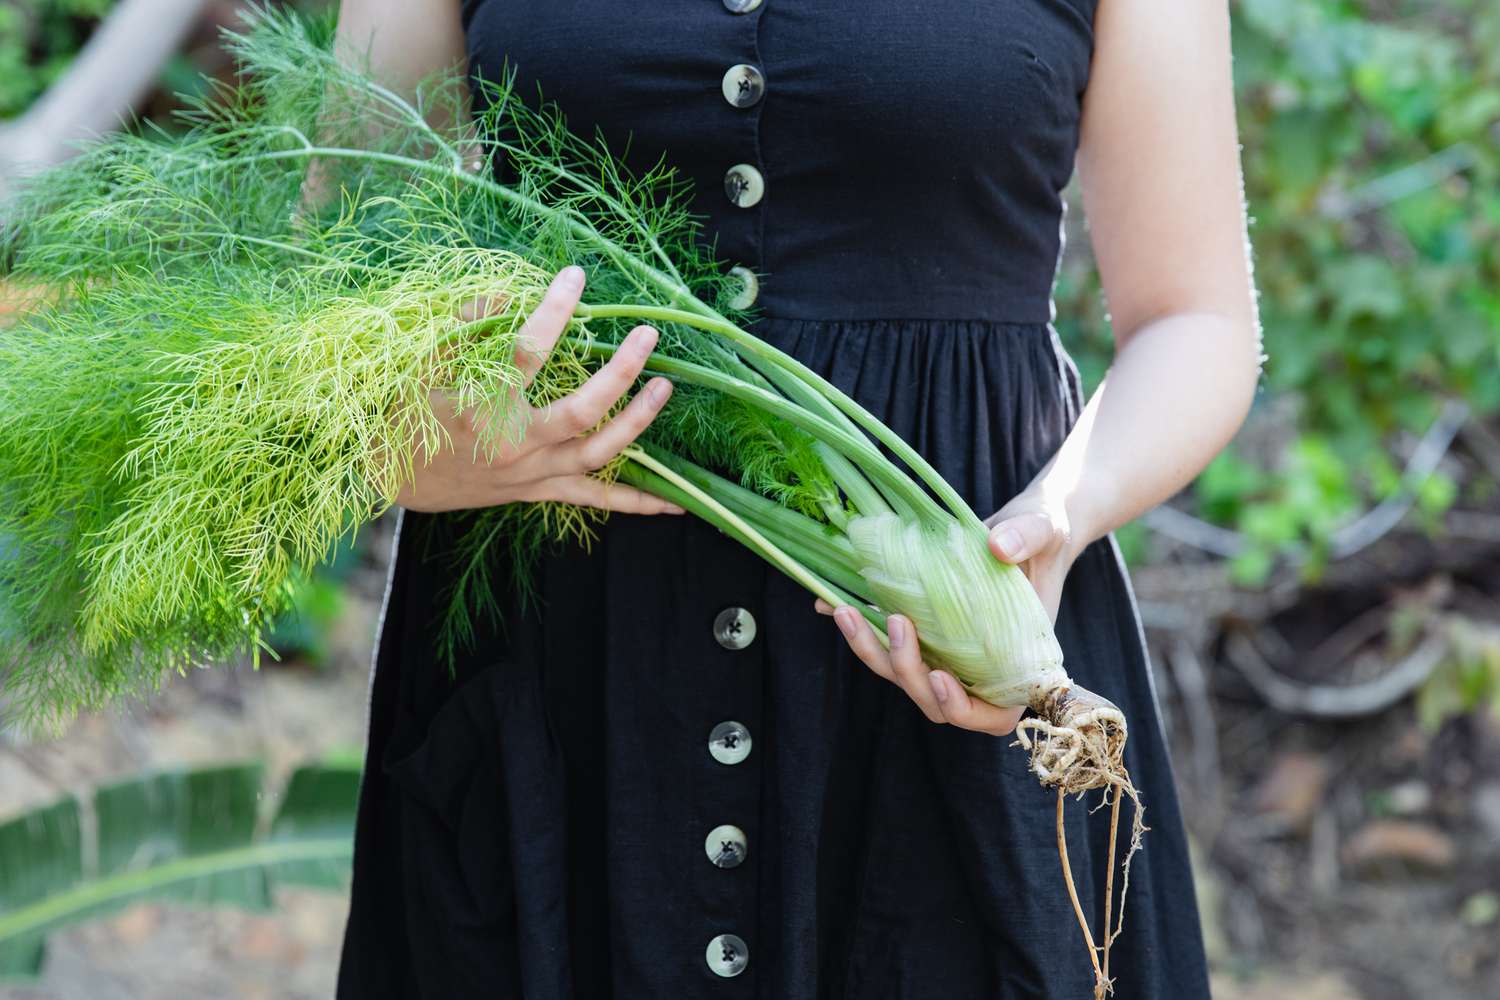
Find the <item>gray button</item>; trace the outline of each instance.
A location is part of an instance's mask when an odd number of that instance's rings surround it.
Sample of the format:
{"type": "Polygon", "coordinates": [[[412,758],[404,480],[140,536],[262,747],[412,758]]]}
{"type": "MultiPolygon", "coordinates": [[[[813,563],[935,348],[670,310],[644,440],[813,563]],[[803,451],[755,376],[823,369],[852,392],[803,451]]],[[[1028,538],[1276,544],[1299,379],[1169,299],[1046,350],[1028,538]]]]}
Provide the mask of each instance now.
{"type": "Polygon", "coordinates": [[[721,91],[727,103],[737,108],[747,108],[757,103],[763,95],[766,89],[764,76],[757,67],[747,64],[736,64],[727,70],[721,81],[721,91]]]}
{"type": "Polygon", "coordinates": [[[750,308],[755,302],[758,296],[759,286],[758,278],[754,272],[743,266],[735,266],[730,268],[728,274],[739,281],[740,287],[726,303],[728,308],[735,310],[744,310],[750,308]]]}
{"type": "Polygon", "coordinates": [[[748,610],[738,607],[731,607],[723,610],[716,616],[713,625],[713,636],[724,649],[739,650],[746,648],[754,641],[757,633],[756,621],[748,610]]]}
{"type": "Polygon", "coordinates": [[[736,721],[725,721],[714,727],[709,736],[709,752],[717,762],[728,765],[735,765],[746,759],[751,751],[752,739],[748,729],[742,724],[736,721]]]}
{"type": "Polygon", "coordinates": [[[726,824],[714,828],[708,835],[705,841],[705,851],[710,861],[717,867],[725,869],[738,867],[746,859],[748,844],[745,833],[737,826],[726,824]]]}
{"type": "Polygon", "coordinates": [[[763,176],[757,168],[752,165],[741,163],[733,166],[725,173],[724,186],[726,196],[736,207],[749,208],[760,202],[764,194],[765,184],[763,176]]]}
{"type": "Polygon", "coordinates": [[[742,938],[732,934],[719,934],[709,942],[706,952],[707,964],[716,975],[726,978],[732,978],[742,973],[748,964],[748,948],[742,938]]]}
{"type": "Polygon", "coordinates": [[[723,4],[726,9],[732,13],[739,14],[744,14],[756,10],[761,4],[762,0],[723,0],[723,4]]]}

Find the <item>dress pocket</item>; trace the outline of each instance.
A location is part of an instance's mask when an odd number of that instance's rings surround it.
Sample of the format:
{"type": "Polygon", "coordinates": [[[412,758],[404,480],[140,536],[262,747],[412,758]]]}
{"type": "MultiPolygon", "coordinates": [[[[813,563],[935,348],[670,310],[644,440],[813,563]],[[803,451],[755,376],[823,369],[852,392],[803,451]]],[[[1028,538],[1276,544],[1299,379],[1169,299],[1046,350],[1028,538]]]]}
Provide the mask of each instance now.
{"type": "Polygon", "coordinates": [[[457,689],[434,715],[422,742],[404,756],[384,762],[384,771],[403,796],[400,811],[403,875],[408,881],[408,899],[422,901],[423,917],[437,926],[495,931],[514,923],[515,893],[510,852],[509,794],[502,755],[502,740],[509,700],[504,668],[497,664],[478,673],[457,689]]]}

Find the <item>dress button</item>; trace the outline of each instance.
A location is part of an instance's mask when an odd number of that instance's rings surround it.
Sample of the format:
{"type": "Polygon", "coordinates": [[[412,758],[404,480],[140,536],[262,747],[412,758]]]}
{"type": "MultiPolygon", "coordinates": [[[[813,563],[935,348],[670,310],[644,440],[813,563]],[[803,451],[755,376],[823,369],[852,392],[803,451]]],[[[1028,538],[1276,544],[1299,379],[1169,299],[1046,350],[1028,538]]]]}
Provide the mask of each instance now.
{"type": "Polygon", "coordinates": [[[708,835],[705,842],[705,851],[710,861],[717,867],[725,869],[738,867],[746,858],[748,845],[745,833],[737,826],[726,824],[714,828],[708,835]]]}
{"type": "Polygon", "coordinates": [[[742,973],[748,964],[748,948],[742,938],[732,934],[719,934],[709,942],[706,952],[707,964],[716,975],[726,978],[732,978],[742,973]]]}
{"type": "Polygon", "coordinates": [[[738,764],[747,758],[751,751],[752,739],[748,730],[743,724],[736,721],[725,721],[714,727],[710,734],[709,743],[709,752],[717,762],[728,765],[738,764]]]}
{"type": "Polygon", "coordinates": [[[727,171],[724,180],[724,187],[726,195],[731,202],[738,207],[749,208],[760,202],[763,196],[765,185],[763,176],[757,168],[752,165],[741,163],[733,166],[727,171]]]}
{"type": "Polygon", "coordinates": [[[713,622],[713,636],[720,645],[727,650],[740,650],[749,646],[755,639],[757,632],[756,620],[748,610],[738,607],[731,607],[720,611],[713,622]]]}
{"type": "Polygon", "coordinates": [[[758,296],[759,286],[758,278],[753,271],[745,267],[736,265],[730,268],[728,274],[739,282],[740,286],[733,296],[726,303],[727,307],[733,310],[744,310],[750,308],[755,302],[758,296]]]}
{"type": "Polygon", "coordinates": [[[765,80],[763,74],[757,67],[747,64],[737,64],[729,68],[722,78],[721,91],[726,101],[735,108],[747,108],[757,103],[765,93],[765,80]]]}
{"type": "Polygon", "coordinates": [[[739,14],[744,14],[753,11],[761,5],[762,0],[722,0],[724,7],[732,13],[739,14]]]}

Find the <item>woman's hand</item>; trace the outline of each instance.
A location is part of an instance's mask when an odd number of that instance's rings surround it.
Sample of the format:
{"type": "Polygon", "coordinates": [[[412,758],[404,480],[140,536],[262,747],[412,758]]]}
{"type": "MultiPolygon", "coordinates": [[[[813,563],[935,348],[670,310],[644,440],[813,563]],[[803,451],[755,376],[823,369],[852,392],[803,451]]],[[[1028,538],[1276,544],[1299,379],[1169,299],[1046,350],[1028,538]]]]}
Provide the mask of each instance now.
{"type": "MultiPolygon", "coordinates": [[[[819,614],[832,615],[856,656],[878,675],[900,686],[931,721],[1001,736],[1013,731],[1025,707],[1000,707],[973,696],[947,671],[931,669],[921,660],[916,626],[902,615],[894,614],[886,619],[890,648],[886,649],[866,619],[852,606],[833,607],[820,599],[814,605],[819,614]]],[[[999,559],[1017,565],[1029,580],[1055,623],[1063,581],[1077,553],[1065,508],[1025,491],[988,519],[990,551],[999,559]]]]}
{"type": "MultiPolygon", "coordinates": [[[[435,454],[418,453],[413,478],[399,492],[395,503],[408,509],[429,512],[492,506],[510,502],[552,500],[636,514],[683,513],[680,507],[627,485],[606,483],[587,474],[606,465],[647,428],[669,398],[673,387],[666,378],[653,378],[620,412],[592,433],[585,433],[603,420],[640,375],[658,338],[656,330],[643,326],[633,329],[620,349],[576,391],[542,408],[531,407],[521,389],[514,391],[503,407],[526,407],[525,431],[519,442],[503,441],[488,459],[478,441],[489,421],[514,419],[510,411],[459,411],[449,393],[435,389],[428,395],[447,439],[435,454]]],[[[570,266],[556,274],[543,299],[522,326],[515,360],[529,385],[569,323],[584,287],[584,271],[570,266]]]]}
{"type": "Polygon", "coordinates": [[[1027,577],[1040,598],[1054,624],[1058,613],[1063,582],[1079,551],[1079,535],[1074,531],[1066,506],[1029,489],[1015,497],[984,522],[990,528],[989,539],[990,551],[1001,561],[1017,565],[1027,577]]]}

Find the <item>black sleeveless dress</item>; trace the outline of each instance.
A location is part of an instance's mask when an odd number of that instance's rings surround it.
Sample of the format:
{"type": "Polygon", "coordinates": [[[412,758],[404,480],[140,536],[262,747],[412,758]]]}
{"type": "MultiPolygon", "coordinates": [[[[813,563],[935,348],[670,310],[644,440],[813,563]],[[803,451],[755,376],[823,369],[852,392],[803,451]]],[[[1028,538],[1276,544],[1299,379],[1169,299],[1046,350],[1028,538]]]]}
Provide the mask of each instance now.
{"type": "MultiPolygon", "coordinates": [[[[1090,964],[1058,870],[1051,793],[1039,786],[1011,741],[929,723],[905,694],[858,663],[809,595],[709,526],[690,518],[613,516],[590,554],[568,548],[545,558],[539,573],[541,612],[513,610],[451,677],[434,659],[432,641],[449,517],[406,513],[401,522],[372,681],[367,769],[359,807],[352,900],[338,991],[343,998],[1011,1000],[1092,996],[1090,964]]],[[[508,58],[524,95],[540,86],[584,132],[598,126],[640,166],[665,155],[690,177],[719,258],[760,272],[758,334],[820,371],[922,451],[982,516],[997,510],[1049,460],[1081,409],[1077,372],[1049,325],[1064,187],[1071,173],[1091,55],[1094,0],[644,0],[469,0],[464,13],[472,68],[493,79],[508,58]]],[[[1066,584],[1056,628],[1073,677],[1123,706],[1132,724],[1128,763],[1142,789],[1151,829],[1133,867],[1123,934],[1111,955],[1120,999],[1207,997],[1209,991],[1186,843],[1136,608],[1116,545],[1106,537],[1083,552],[1066,584]]],[[[1070,808],[1069,847],[1084,906],[1100,913],[1108,815],[1070,808]]]]}

